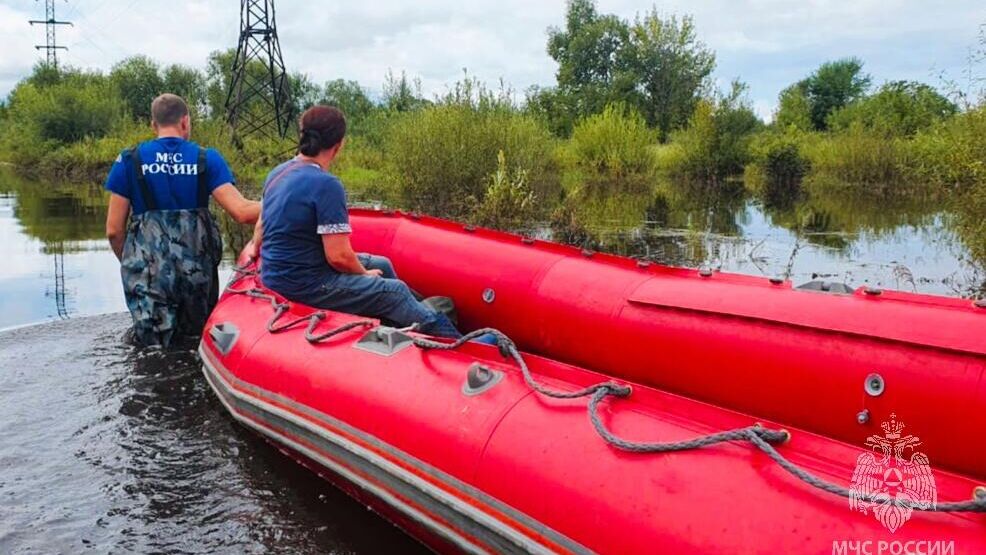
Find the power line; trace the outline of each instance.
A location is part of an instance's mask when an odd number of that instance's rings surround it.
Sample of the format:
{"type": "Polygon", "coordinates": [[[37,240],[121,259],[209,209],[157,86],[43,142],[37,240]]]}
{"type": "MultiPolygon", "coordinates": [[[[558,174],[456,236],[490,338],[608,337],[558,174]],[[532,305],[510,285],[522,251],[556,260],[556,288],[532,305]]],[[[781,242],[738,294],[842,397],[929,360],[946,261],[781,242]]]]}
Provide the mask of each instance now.
{"type": "Polygon", "coordinates": [[[60,21],[56,19],[55,12],[55,0],[45,0],[45,5],[46,11],[45,20],[28,20],[32,26],[36,24],[45,24],[46,28],[46,45],[34,45],[37,50],[46,49],[46,60],[48,65],[52,67],[57,67],[57,50],[68,50],[67,47],[58,45],[56,39],[56,29],[58,25],[73,25],[68,21],[60,21]]]}

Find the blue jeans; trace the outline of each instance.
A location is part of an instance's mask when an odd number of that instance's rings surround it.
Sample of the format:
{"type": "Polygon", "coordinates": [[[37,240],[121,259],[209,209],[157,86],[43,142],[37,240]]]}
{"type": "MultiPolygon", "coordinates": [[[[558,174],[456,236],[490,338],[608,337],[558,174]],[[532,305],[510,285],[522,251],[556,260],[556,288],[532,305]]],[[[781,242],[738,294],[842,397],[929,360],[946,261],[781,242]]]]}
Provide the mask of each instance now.
{"type": "Polygon", "coordinates": [[[400,327],[408,326],[417,323],[420,331],[431,335],[458,339],[462,335],[445,315],[429,308],[416,300],[408,286],[398,278],[391,262],[385,257],[359,253],[358,258],[365,268],[381,270],[382,277],[338,273],[329,278],[320,286],[315,294],[296,300],[314,307],[381,319],[400,327]]]}

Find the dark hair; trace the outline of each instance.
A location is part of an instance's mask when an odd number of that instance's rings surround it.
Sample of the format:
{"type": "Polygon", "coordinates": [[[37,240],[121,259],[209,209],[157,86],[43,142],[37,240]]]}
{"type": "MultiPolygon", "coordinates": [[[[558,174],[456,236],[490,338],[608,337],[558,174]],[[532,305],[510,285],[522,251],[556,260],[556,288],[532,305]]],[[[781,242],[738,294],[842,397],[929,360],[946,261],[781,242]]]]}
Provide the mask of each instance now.
{"type": "Polygon", "coordinates": [[[170,126],[178,124],[183,117],[189,115],[189,109],[187,103],[179,96],[168,93],[164,93],[155,98],[152,102],[151,107],[151,114],[153,122],[161,126],[170,126]]]}
{"type": "Polygon", "coordinates": [[[316,156],[321,152],[332,148],[341,142],[345,136],[347,126],[345,117],[342,111],[337,108],[329,106],[318,105],[310,108],[303,113],[299,122],[299,140],[298,149],[300,153],[309,156],[316,156]]]}

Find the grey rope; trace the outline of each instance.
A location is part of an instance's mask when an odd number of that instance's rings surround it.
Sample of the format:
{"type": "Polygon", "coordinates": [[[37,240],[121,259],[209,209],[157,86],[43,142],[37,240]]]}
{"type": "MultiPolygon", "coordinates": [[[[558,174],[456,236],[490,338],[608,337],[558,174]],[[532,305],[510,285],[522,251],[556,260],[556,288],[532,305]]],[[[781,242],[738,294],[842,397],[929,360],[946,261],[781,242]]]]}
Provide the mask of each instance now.
{"type": "MultiPolygon", "coordinates": [[[[546,396],[556,398],[575,398],[589,396],[588,411],[590,422],[599,436],[611,446],[624,451],[636,453],[666,453],[696,449],[731,441],[746,441],[758,448],[785,470],[803,482],[813,487],[846,498],[856,496],[868,501],[882,502],[877,496],[855,494],[845,487],[826,481],[795,465],[778,452],[774,445],[784,443],[790,439],[790,434],[785,430],[773,430],[757,425],[714,433],[676,442],[634,442],[618,437],[607,428],[599,414],[599,404],[609,396],[628,397],[632,391],[630,387],[611,381],[603,382],[571,392],[551,389],[535,380],[521,354],[511,339],[497,329],[485,328],[467,334],[451,343],[445,343],[422,338],[414,338],[414,344],[423,349],[448,350],[456,349],[466,342],[485,334],[493,335],[504,356],[513,360],[521,370],[524,380],[532,389],[546,396]]],[[[970,501],[938,503],[934,505],[901,501],[897,505],[923,511],[946,512],[986,512],[986,495],[978,494],[970,501]]]]}
{"type": "Polygon", "coordinates": [[[229,287],[226,291],[233,294],[239,294],[258,299],[269,301],[274,313],[267,323],[266,329],[271,333],[275,334],[288,330],[305,321],[309,322],[304,336],[309,343],[318,343],[342,333],[358,327],[368,327],[376,325],[375,321],[367,320],[361,320],[347,323],[319,334],[314,333],[319,323],[326,318],[326,313],[322,310],[307,316],[302,316],[278,326],[278,321],[289,312],[291,304],[279,302],[275,296],[269,294],[258,288],[242,289],[236,289],[229,287]]]}
{"type": "MultiPolygon", "coordinates": [[[[792,463],[782,455],[771,445],[762,439],[759,435],[751,433],[747,439],[756,446],[781,467],[802,481],[814,487],[845,498],[850,498],[855,495],[847,488],[824,480],[799,467],[792,463]]],[[[915,503],[907,500],[896,501],[897,505],[915,510],[931,512],[973,512],[982,513],[986,512],[986,496],[978,492],[972,500],[957,502],[948,502],[932,504],[915,503]]],[[[863,500],[874,502],[881,502],[886,501],[874,495],[860,496],[863,500]]]]}
{"type": "MultiPolygon", "coordinates": [[[[665,453],[697,449],[725,442],[744,441],[751,443],[786,471],[810,486],[848,499],[857,496],[866,501],[883,502],[876,495],[856,495],[848,488],[822,479],[790,462],[773,446],[790,440],[790,434],[785,430],[772,430],[756,425],[714,433],[676,442],[635,442],[618,437],[605,425],[599,414],[599,405],[609,396],[624,398],[631,394],[632,387],[610,380],[572,391],[553,389],[535,380],[524,358],[512,340],[496,328],[482,328],[466,334],[452,342],[444,342],[418,337],[412,338],[414,344],[421,349],[446,351],[453,350],[478,337],[489,334],[496,338],[498,348],[505,358],[512,359],[521,371],[524,381],[530,388],[547,397],[562,399],[590,397],[587,408],[590,421],[597,434],[612,447],[632,453],[665,453]]],[[[289,303],[280,303],[277,298],[257,288],[237,289],[230,287],[226,291],[269,301],[275,314],[268,322],[267,328],[270,333],[279,333],[307,320],[309,324],[305,332],[305,339],[311,343],[317,343],[358,327],[372,327],[377,324],[371,320],[349,322],[320,334],[313,333],[318,325],[328,315],[322,310],[277,326],[278,320],[291,309],[289,303]]],[[[931,505],[904,500],[897,502],[899,506],[921,511],[950,513],[955,512],[969,512],[986,513],[986,495],[978,488],[974,498],[968,501],[939,503],[931,505]]],[[[256,275],[244,272],[230,286],[248,275],[256,275]]]]}
{"type": "Polygon", "coordinates": [[[305,333],[305,339],[310,343],[317,343],[325,340],[342,333],[358,327],[368,328],[377,325],[373,320],[362,320],[350,322],[339,326],[323,333],[315,335],[314,330],[320,321],[326,317],[325,312],[317,312],[311,316],[310,323],[305,333]]]}
{"type": "Polygon", "coordinates": [[[632,391],[630,387],[613,381],[602,382],[576,391],[566,391],[551,389],[536,381],[531,374],[526,362],[511,339],[501,332],[493,328],[483,328],[466,334],[450,343],[445,343],[417,337],[413,338],[414,344],[420,348],[432,350],[454,350],[469,341],[485,334],[493,335],[497,339],[497,344],[504,356],[513,360],[521,370],[523,377],[528,386],[545,396],[561,399],[570,399],[588,396],[604,390],[610,395],[621,397],[629,396],[632,391]]]}
{"type": "Polygon", "coordinates": [[[768,443],[783,443],[789,439],[789,433],[783,430],[770,430],[757,425],[714,433],[687,440],[675,442],[651,443],[632,442],[618,437],[605,426],[598,413],[598,406],[610,393],[605,390],[598,390],[590,399],[588,406],[590,420],[597,433],[608,443],[624,451],[640,453],[663,453],[696,449],[724,442],[735,441],[748,441],[751,434],[768,443]]]}

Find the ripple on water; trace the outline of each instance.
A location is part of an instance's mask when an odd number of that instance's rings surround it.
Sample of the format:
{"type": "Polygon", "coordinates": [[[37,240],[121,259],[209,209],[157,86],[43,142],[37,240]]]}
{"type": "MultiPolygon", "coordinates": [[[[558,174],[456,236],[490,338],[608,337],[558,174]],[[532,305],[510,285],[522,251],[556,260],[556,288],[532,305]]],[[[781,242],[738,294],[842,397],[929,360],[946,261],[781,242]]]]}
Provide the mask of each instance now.
{"type": "Polygon", "coordinates": [[[118,341],[129,320],[124,314],[72,320],[0,333],[0,553],[110,551],[215,553],[220,552],[253,553],[281,552],[296,553],[415,551],[424,550],[405,535],[285,457],[252,434],[232,422],[205,384],[194,349],[140,352],[118,341]]]}

